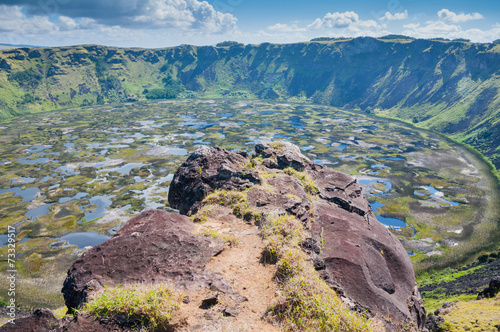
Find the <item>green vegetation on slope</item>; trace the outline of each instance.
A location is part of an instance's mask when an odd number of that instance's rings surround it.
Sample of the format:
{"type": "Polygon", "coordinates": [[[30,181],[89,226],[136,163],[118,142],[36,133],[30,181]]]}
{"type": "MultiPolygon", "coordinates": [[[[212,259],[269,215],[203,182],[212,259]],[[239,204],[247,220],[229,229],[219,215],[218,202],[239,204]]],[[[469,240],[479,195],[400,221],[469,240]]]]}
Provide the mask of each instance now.
{"type": "Polygon", "coordinates": [[[301,250],[299,243],[306,239],[306,232],[301,222],[292,216],[285,215],[276,217],[269,217],[263,225],[263,236],[267,243],[263,256],[269,262],[277,264],[276,279],[281,286],[279,294],[270,307],[267,314],[270,320],[275,322],[286,331],[371,331],[372,327],[367,319],[350,311],[332,289],[317,274],[310,259],[305,252],[301,250]]]}
{"type": "Polygon", "coordinates": [[[208,46],[198,47],[186,45],[162,49],[126,49],[89,45],[54,48],[20,48],[0,51],[0,117],[8,117],[22,113],[75,106],[158,98],[171,98],[177,95],[199,97],[264,98],[310,102],[357,109],[387,117],[398,118],[425,128],[445,133],[478,149],[494,163],[496,167],[500,167],[500,151],[497,144],[500,140],[500,80],[500,47],[495,44],[473,44],[463,40],[450,41],[410,39],[399,36],[388,36],[377,39],[364,37],[352,39],[322,39],[304,43],[276,45],[266,43],[246,46],[233,42],[221,43],[218,47],[208,46]]]}
{"type": "Polygon", "coordinates": [[[457,268],[452,268],[448,267],[439,271],[432,270],[426,271],[417,275],[417,283],[428,312],[432,312],[436,309],[441,307],[445,302],[449,302],[457,300],[472,300],[476,299],[478,293],[485,289],[488,285],[491,279],[497,277],[500,269],[500,250],[487,253],[483,252],[473,263],[457,268]]]}

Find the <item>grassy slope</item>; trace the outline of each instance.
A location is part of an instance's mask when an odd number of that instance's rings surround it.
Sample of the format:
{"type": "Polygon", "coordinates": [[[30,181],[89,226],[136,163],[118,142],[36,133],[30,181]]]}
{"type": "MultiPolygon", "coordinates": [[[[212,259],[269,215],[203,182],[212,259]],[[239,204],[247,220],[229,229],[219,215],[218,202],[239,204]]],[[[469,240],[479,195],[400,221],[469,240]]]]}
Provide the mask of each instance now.
{"type": "Polygon", "coordinates": [[[277,45],[268,44],[226,47],[198,47],[185,45],[163,49],[125,49],[97,46],[82,46],[55,48],[19,49],[0,51],[0,117],[96,102],[100,93],[104,101],[113,102],[144,99],[143,89],[162,87],[162,78],[170,75],[179,78],[191,95],[201,97],[272,98],[304,100],[341,107],[358,108],[378,115],[416,122],[418,126],[442,132],[477,148],[499,167],[500,111],[500,45],[422,40],[384,40],[369,38],[357,38],[344,40],[277,45]],[[8,78],[14,72],[30,69],[42,74],[42,84],[35,88],[23,87],[8,78]],[[21,102],[25,94],[40,98],[34,102],[21,102]],[[105,70],[96,71],[98,61],[105,62],[105,70]],[[116,77],[113,87],[105,81],[111,77],[116,77]]]}

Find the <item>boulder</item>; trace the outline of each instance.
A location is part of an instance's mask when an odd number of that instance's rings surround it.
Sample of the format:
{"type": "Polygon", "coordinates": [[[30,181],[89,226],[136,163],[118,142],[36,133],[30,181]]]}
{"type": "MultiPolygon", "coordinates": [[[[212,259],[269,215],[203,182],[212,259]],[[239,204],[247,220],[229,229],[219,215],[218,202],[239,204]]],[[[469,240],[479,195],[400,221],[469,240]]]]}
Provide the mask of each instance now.
{"type": "Polygon", "coordinates": [[[256,171],[248,168],[244,168],[245,164],[249,161],[245,152],[236,152],[230,151],[217,147],[212,147],[202,146],[190,155],[186,162],[182,164],[176,172],[170,186],[168,198],[170,206],[179,210],[181,214],[191,215],[196,212],[205,196],[216,189],[231,190],[242,190],[251,187],[256,184],[261,182],[256,171]]]}
{"type": "Polygon", "coordinates": [[[74,262],[68,271],[62,290],[66,305],[71,312],[80,307],[90,294],[106,286],[112,287],[122,284],[149,283],[169,282],[179,289],[191,289],[205,288],[226,294],[237,302],[245,301],[244,297],[240,295],[219,275],[204,269],[205,265],[211,257],[221,252],[225,245],[218,240],[194,235],[191,230],[193,223],[189,218],[181,215],[160,210],[149,210],[142,213],[130,220],[110,239],[86,252],[74,262]]]}
{"type": "Polygon", "coordinates": [[[433,315],[429,315],[429,317],[427,317],[426,324],[426,328],[427,328],[429,332],[444,332],[445,330],[443,326],[444,320],[443,316],[449,313],[458,301],[459,300],[454,300],[456,301],[449,302],[445,302],[442,306],[442,307],[435,310],[433,315]]]}
{"type": "Polygon", "coordinates": [[[403,327],[412,326],[420,331],[425,329],[426,312],[416,284],[412,263],[401,242],[383,225],[377,220],[358,183],[353,177],[312,162],[300,152],[299,148],[288,142],[258,144],[252,159],[243,153],[232,152],[219,148],[200,147],[179,169],[174,177],[169,195],[169,203],[183,214],[191,214],[201,207],[203,198],[214,189],[241,190],[247,189],[247,202],[250,207],[258,210],[265,215],[287,213],[295,216],[304,223],[311,236],[300,245],[312,257],[316,270],[324,280],[352,305],[353,309],[362,311],[384,320],[387,331],[400,331],[403,327]],[[304,183],[305,176],[314,181],[315,185],[313,200],[304,183]],[[266,189],[259,185],[262,181],[258,172],[265,172],[274,176],[266,176],[266,189]],[[249,169],[242,166],[250,164],[255,167],[249,169]],[[285,170],[292,167],[295,171],[285,170]]]}
{"type": "Polygon", "coordinates": [[[478,300],[480,300],[486,298],[494,298],[500,290],[500,277],[496,277],[491,279],[488,286],[482,291],[478,294],[477,299],[478,300]]]}

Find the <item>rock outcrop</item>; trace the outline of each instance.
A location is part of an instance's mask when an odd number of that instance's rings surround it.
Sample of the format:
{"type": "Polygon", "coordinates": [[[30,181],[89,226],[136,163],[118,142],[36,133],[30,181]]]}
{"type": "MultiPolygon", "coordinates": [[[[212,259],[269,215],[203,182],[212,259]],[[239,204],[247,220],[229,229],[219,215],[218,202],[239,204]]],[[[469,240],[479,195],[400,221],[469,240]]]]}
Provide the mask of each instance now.
{"type": "Polygon", "coordinates": [[[47,325],[54,331],[126,331],[131,328],[126,321],[111,318],[95,320],[75,311],[95,293],[104,287],[134,284],[170,283],[183,295],[179,310],[186,315],[169,324],[168,330],[208,329],[220,324],[219,318],[224,316],[232,325],[257,331],[277,331],[276,327],[260,320],[279,288],[273,280],[277,268],[261,263],[264,245],[255,225],[238,217],[243,209],[252,211],[257,227],[266,223],[267,219],[282,215],[294,216],[293,221],[308,231],[297,249],[315,266],[309,269],[336,292],[352,310],[361,312],[382,322],[387,331],[410,331],[425,330],[425,312],[416,283],[411,262],[404,248],[396,237],[377,221],[356,180],[352,177],[314,163],[302,154],[298,147],[286,142],[257,144],[253,156],[243,152],[234,152],[216,147],[201,147],[176,171],[169,193],[169,204],[180,210],[181,214],[157,210],[145,211],[129,221],[109,240],[89,250],[76,260],[69,270],[62,291],[69,311],[78,313],[72,318],[68,317],[58,321],[49,310],[36,311],[32,316],[19,320],[18,325],[28,331],[36,323],[43,332],[47,325]],[[239,237],[243,244],[238,248],[225,249],[229,242],[238,240],[212,233],[199,232],[202,225],[217,225],[218,229],[239,237]],[[231,192],[238,209],[216,201],[205,200],[214,190],[231,192]],[[183,214],[197,216],[207,207],[215,213],[203,224],[197,224],[183,214]]]}
{"type": "Polygon", "coordinates": [[[45,308],[41,309],[38,309],[33,312],[31,316],[20,318],[15,320],[14,324],[9,322],[2,326],[0,326],[0,331],[25,332],[49,332],[57,322],[57,319],[51,310],[45,308]]]}
{"type": "Polygon", "coordinates": [[[249,206],[265,214],[292,214],[308,226],[311,237],[301,245],[312,256],[317,273],[355,309],[368,312],[384,320],[388,330],[398,331],[404,326],[414,325],[417,329],[424,329],[426,314],[416,283],[412,264],[406,251],[398,239],[376,219],[367,200],[363,197],[360,186],[353,177],[312,162],[300,152],[298,147],[286,142],[257,144],[252,160],[241,153],[230,152],[219,148],[204,147],[198,150],[177,170],[169,196],[170,206],[181,209],[181,213],[192,214],[200,208],[203,198],[211,191],[222,188],[229,190],[246,190],[249,206]],[[214,181],[214,176],[222,170],[228,170],[223,181],[214,181]],[[308,176],[315,184],[306,184],[301,176],[308,176]],[[267,173],[264,187],[260,185],[263,173],[267,173]],[[299,176],[294,176],[293,172],[300,172],[299,176]]]}
{"type": "Polygon", "coordinates": [[[179,209],[180,213],[189,215],[197,211],[203,199],[210,192],[216,189],[235,190],[239,190],[249,188],[260,182],[259,178],[256,171],[242,168],[248,160],[248,155],[244,152],[234,152],[225,150],[218,147],[212,147],[202,146],[190,155],[185,163],[176,172],[169,190],[169,204],[179,209]]]}

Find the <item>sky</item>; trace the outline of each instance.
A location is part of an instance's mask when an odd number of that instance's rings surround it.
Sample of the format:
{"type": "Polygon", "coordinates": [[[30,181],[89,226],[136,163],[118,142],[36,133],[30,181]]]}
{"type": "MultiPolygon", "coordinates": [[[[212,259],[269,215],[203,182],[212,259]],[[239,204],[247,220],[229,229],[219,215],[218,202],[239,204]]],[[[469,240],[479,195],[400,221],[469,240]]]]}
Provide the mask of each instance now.
{"type": "Polygon", "coordinates": [[[348,37],[369,36],[378,37],[390,34],[401,34],[417,38],[464,38],[476,42],[491,42],[500,38],[500,0],[494,0],[339,0],[210,0],[206,1],[192,0],[0,0],[0,43],[45,46],[62,46],[86,44],[97,44],[111,46],[160,48],[184,44],[201,45],[211,45],[228,40],[236,41],[246,44],[256,44],[264,42],[281,43],[303,42],[318,37],[348,37]]]}

